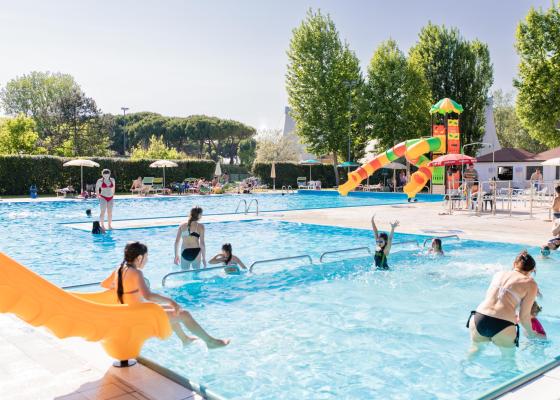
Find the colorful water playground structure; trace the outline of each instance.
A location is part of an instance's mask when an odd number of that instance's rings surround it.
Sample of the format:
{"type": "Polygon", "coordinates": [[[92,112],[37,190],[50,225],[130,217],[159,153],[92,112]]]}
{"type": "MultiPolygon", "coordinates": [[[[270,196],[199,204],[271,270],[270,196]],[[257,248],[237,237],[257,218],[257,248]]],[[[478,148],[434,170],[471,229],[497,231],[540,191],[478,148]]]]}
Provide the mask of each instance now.
{"type": "Polygon", "coordinates": [[[355,189],[362,181],[366,179],[379,169],[392,162],[402,157],[419,169],[412,175],[410,180],[403,189],[409,198],[415,197],[417,193],[421,191],[431,178],[433,185],[443,185],[445,178],[445,167],[433,167],[427,166],[430,161],[429,152],[434,156],[439,156],[445,154],[459,154],[461,150],[460,140],[459,116],[463,111],[463,106],[448,98],[443,98],[430,108],[431,120],[431,136],[426,138],[411,139],[400,143],[380,154],[348,175],[348,181],[338,187],[339,193],[344,196],[355,189]]]}

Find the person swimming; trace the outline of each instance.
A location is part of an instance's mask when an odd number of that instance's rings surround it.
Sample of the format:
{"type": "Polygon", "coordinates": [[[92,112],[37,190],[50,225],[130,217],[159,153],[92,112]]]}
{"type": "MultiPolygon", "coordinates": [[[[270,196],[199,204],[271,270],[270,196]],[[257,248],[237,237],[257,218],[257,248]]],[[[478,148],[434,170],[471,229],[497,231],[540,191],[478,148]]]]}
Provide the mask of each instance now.
{"type": "Polygon", "coordinates": [[[536,263],[532,256],[525,250],[516,257],[511,271],[502,271],[495,274],[486,293],[484,301],[477,306],[476,311],[471,311],[467,324],[470,331],[472,345],[471,352],[476,352],[481,344],[491,342],[504,350],[519,346],[519,324],[523,327],[529,337],[534,337],[531,321],[531,309],[539,291],[537,283],[531,276],[535,271],[536,263]]]}
{"type": "Polygon", "coordinates": [[[437,255],[439,255],[443,256],[444,252],[442,248],[442,240],[439,238],[433,238],[432,240],[430,249],[428,249],[428,254],[437,255]]]}
{"type": "Polygon", "coordinates": [[[551,239],[550,239],[547,244],[541,246],[541,254],[543,258],[548,258],[550,255],[552,250],[553,251],[558,250],[560,247],[560,237],[556,237],[551,239]]]}
{"type": "Polygon", "coordinates": [[[384,232],[379,233],[377,227],[375,223],[375,215],[372,215],[371,222],[375,240],[376,242],[376,250],[374,254],[374,260],[376,268],[385,270],[389,269],[388,261],[388,257],[390,253],[395,228],[399,226],[399,221],[395,221],[390,224],[391,228],[390,234],[388,235],[384,232]]]}
{"type": "Polygon", "coordinates": [[[201,327],[188,311],[182,309],[178,303],[168,297],[152,292],[146,283],[142,270],[144,269],[148,261],[148,249],[145,244],[138,242],[130,242],[125,247],[123,260],[119,267],[110,274],[101,284],[105,289],[115,290],[120,304],[137,304],[145,301],[159,303],[167,314],[170,323],[173,330],[185,346],[200,338],[205,342],[209,349],[223,347],[229,344],[230,340],[218,339],[211,336],[201,327]],[[188,336],[183,329],[183,325],[197,337],[188,336]]]}
{"type": "Polygon", "coordinates": [[[222,252],[216,255],[209,260],[209,264],[215,264],[224,263],[224,271],[228,274],[240,274],[240,267],[245,270],[247,270],[247,268],[241,260],[237,256],[233,255],[232,251],[232,247],[230,243],[226,243],[222,245],[222,252]]]}
{"type": "Polygon", "coordinates": [[[174,245],[175,258],[174,263],[181,266],[183,270],[192,269],[199,269],[201,262],[206,267],[205,232],[204,225],[199,222],[202,217],[203,209],[197,206],[191,209],[189,218],[187,222],[180,225],[178,229],[174,245]],[[179,256],[179,244],[181,251],[179,256]]]}
{"type": "Polygon", "coordinates": [[[92,210],[90,209],[86,209],[86,216],[88,217],[92,217],[92,210]]]}

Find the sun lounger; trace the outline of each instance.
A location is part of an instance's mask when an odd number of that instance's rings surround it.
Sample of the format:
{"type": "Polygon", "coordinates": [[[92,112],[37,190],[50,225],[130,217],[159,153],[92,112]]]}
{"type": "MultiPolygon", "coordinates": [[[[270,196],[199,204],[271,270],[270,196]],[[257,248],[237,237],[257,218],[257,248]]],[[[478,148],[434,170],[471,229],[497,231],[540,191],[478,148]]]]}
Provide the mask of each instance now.
{"type": "Polygon", "coordinates": [[[154,177],[144,177],[142,181],[142,183],[141,194],[146,195],[148,195],[152,190],[153,192],[154,177]]]}

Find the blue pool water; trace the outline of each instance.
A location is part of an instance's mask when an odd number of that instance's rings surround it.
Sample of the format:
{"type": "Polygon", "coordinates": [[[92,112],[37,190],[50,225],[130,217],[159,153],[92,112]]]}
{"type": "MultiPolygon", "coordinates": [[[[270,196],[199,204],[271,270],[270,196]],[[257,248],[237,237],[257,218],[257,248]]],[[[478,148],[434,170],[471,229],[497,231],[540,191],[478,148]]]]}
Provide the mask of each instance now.
{"type": "MultiPolygon", "coordinates": [[[[0,204],[0,249],[61,286],[103,279],[120,261],[124,244],[131,239],[148,243],[151,261],[145,271],[155,288],[176,298],[215,336],[232,338],[232,344],[226,348],[209,352],[198,343],[183,350],[175,336],[165,342],[150,340],[142,354],[228,398],[292,399],[377,398],[422,399],[472,399],[497,385],[544,363],[560,353],[560,345],[556,339],[560,333],[560,300],[555,294],[560,287],[555,275],[559,259],[538,260],[537,280],[543,293],[541,321],[552,340],[544,343],[531,342],[523,338],[514,360],[503,360],[496,348],[489,347],[477,357],[468,359],[469,338],[465,323],[469,313],[482,298],[493,273],[511,267],[512,259],[523,246],[488,242],[448,240],[444,242],[447,257],[435,258],[419,255],[415,245],[396,245],[390,258],[391,272],[372,271],[369,258],[341,260],[345,255],[332,256],[323,264],[317,264],[320,254],[327,251],[371,244],[371,231],[269,221],[207,223],[208,256],[218,252],[222,242],[231,242],[235,253],[248,264],[257,260],[289,255],[310,254],[316,263],[291,262],[257,265],[253,274],[238,276],[202,273],[196,279],[174,278],[167,289],[158,288],[162,275],[178,269],[172,263],[176,229],[172,227],[120,230],[101,236],[95,236],[57,223],[79,219],[84,207],[72,203],[0,204]]],[[[410,235],[397,235],[396,242],[423,238],[410,235]]],[[[153,200],[154,207],[163,207],[153,200]]]]}

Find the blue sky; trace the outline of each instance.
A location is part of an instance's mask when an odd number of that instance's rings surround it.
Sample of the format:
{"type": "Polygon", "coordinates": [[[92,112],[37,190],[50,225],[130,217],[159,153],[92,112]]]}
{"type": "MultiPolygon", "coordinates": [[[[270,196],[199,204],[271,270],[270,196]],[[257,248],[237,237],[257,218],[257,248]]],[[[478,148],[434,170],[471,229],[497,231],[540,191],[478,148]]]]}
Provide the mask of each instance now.
{"type": "Polygon", "coordinates": [[[66,72],[73,75],[88,95],[93,97],[104,112],[118,113],[123,105],[134,111],[153,111],[168,115],[206,114],[236,119],[257,127],[281,128],[287,99],[284,82],[287,60],[286,53],[292,29],[300,23],[309,7],[319,8],[333,18],[341,35],[349,44],[361,61],[364,71],[378,43],[389,38],[394,38],[405,52],[414,44],[419,30],[429,21],[457,27],[467,39],[477,38],[489,44],[494,70],[494,87],[511,91],[518,61],[514,49],[514,39],[517,22],[524,17],[531,6],[548,7],[551,0],[480,0],[450,1],[348,0],[220,1],[216,0],[184,1],[169,0],[163,1],[61,1],[2,0],[0,4],[0,86],[15,77],[33,70],[66,72]]]}

